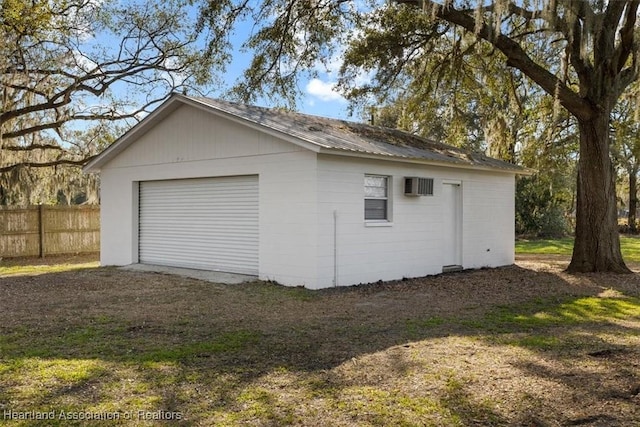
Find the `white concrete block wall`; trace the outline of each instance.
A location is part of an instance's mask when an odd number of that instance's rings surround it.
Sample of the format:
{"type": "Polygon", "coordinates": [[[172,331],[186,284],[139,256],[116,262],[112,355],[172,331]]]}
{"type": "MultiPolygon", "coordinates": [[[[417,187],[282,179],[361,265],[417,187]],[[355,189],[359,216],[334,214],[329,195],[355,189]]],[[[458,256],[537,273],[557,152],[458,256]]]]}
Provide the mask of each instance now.
{"type": "Polygon", "coordinates": [[[431,176],[418,167],[414,169],[394,162],[375,161],[329,156],[319,156],[319,200],[318,219],[322,245],[319,249],[319,283],[324,286],[335,283],[333,240],[333,211],[337,211],[337,285],[344,285],[425,275],[437,267],[441,267],[439,252],[433,243],[441,238],[439,234],[440,213],[435,197],[404,197],[403,192],[403,177],[410,175],[431,176]],[[391,221],[387,226],[366,223],[364,219],[364,174],[377,174],[391,176],[390,191],[391,221]],[[431,242],[421,237],[428,234],[432,236],[431,242]]]}
{"type": "Polygon", "coordinates": [[[138,187],[131,180],[114,170],[105,169],[101,172],[100,179],[101,204],[100,210],[101,222],[100,260],[102,265],[126,265],[137,261],[137,239],[133,237],[137,231],[137,220],[132,210],[137,198],[136,192],[138,187]]]}
{"type": "Polygon", "coordinates": [[[318,232],[317,228],[316,177],[316,156],[314,152],[298,152],[293,156],[269,156],[272,161],[263,163],[260,178],[260,279],[273,280],[286,285],[316,288],[317,266],[316,260],[318,232]]]}
{"type": "Polygon", "coordinates": [[[337,286],[442,273],[443,261],[441,250],[445,236],[442,229],[443,215],[441,200],[442,180],[460,181],[462,190],[463,220],[462,262],[464,268],[513,264],[513,199],[514,175],[417,165],[404,163],[320,155],[318,165],[318,218],[319,232],[318,265],[318,283],[320,287],[335,286],[337,275],[337,286]],[[391,220],[389,226],[369,226],[364,220],[364,174],[377,174],[391,176],[391,220]],[[408,197],[403,194],[404,176],[434,177],[434,196],[408,197]],[[337,211],[337,238],[334,238],[333,211],[337,211]]]}
{"type": "Polygon", "coordinates": [[[515,179],[501,174],[487,172],[469,177],[465,182],[463,188],[463,234],[465,241],[463,249],[464,268],[478,268],[512,264],[514,260],[515,218],[514,196],[515,192],[515,179]]]}

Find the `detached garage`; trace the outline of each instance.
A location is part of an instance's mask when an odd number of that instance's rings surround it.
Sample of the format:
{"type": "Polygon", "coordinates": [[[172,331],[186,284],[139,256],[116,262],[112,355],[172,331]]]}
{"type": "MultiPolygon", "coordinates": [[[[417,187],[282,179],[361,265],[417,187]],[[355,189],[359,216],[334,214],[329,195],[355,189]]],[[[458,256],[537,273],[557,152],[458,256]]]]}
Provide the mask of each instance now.
{"type": "Polygon", "coordinates": [[[390,129],[209,99],[174,95],[153,113],[119,139],[85,167],[85,171],[101,173],[101,261],[102,265],[152,264],[241,273],[294,286],[320,288],[420,276],[458,269],[512,264],[514,259],[514,175],[524,172],[521,168],[501,161],[390,129]]]}

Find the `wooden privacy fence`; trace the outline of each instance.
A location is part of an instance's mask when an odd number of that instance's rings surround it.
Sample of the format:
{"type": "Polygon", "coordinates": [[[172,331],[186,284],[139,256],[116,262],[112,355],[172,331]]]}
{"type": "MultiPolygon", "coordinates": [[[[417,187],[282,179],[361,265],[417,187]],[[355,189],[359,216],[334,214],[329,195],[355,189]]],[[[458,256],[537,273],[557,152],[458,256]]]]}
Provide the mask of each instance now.
{"type": "Polygon", "coordinates": [[[42,205],[25,208],[0,207],[0,257],[40,256],[61,254],[98,252],[100,248],[100,224],[99,206],[49,206],[42,205]]]}

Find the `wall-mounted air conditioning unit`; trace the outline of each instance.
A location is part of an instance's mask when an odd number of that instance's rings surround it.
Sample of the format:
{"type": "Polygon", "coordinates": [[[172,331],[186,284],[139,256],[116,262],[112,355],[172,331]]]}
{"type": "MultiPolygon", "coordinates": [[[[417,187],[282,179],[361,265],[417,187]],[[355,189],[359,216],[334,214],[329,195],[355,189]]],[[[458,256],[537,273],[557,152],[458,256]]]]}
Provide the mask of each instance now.
{"type": "Polygon", "coordinates": [[[407,196],[433,196],[433,178],[409,177],[405,177],[404,186],[404,194],[407,196]]]}

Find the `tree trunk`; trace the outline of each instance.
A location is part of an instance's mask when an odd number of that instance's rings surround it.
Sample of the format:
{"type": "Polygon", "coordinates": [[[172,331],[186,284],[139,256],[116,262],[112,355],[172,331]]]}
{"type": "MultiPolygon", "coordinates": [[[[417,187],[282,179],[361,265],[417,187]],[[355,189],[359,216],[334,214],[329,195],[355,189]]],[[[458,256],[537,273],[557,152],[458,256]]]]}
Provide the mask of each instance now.
{"type": "Polygon", "coordinates": [[[621,253],[617,219],[615,181],[615,176],[609,150],[609,114],[606,110],[587,120],[579,119],[580,141],[580,155],[578,170],[575,241],[571,263],[566,270],[570,272],[614,272],[625,273],[631,271],[626,267],[621,253]]]}
{"type": "Polygon", "coordinates": [[[638,171],[633,168],[632,169],[629,174],[629,200],[628,221],[629,229],[630,233],[635,234],[637,233],[636,219],[637,207],[637,175],[638,171]]]}

